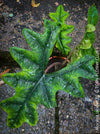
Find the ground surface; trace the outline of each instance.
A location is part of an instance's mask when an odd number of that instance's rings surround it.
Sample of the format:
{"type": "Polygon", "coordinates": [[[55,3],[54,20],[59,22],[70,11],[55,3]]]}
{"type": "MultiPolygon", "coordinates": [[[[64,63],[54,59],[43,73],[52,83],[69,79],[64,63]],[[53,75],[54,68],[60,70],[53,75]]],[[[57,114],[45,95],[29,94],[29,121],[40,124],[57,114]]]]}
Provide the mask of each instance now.
{"type": "MultiPolygon", "coordinates": [[[[40,3],[40,6],[36,8],[33,8],[30,3],[32,2],[29,0],[20,0],[21,2],[20,4],[16,3],[16,0],[2,0],[3,4],[0,7],[0,53],[2,53],[1,57],[3,57],[1,62],[0,63],[0,72],[1,72],[11,64],[7,64],[12,60],[5,59],[7,58],[7,54],[9,54],[9,48],[12,46],[16,46],[21,47],[26,49],[30,49],[24,38],[22,34],[22,29],[27,27],[37,32],[42,33],[43,33],[44,29],[43,24],[43,19],[45,19],[49,18],[49,12],[55,12],[57,7],[57,4],[61,4],[63,5],[65,10],[69,12],[70,15],[66,21],[67,25],[68,24],[74,25],[75,29],[69,36],[72,37],[72,41],[70,44],[71,48],[72,48],[77,44],[80,42],[83,37],[85,29],[85,25],[87,24],[87,12],[90,6],[94,3],[95,3],[98,10],[100,17],[100,1],[98,0],[62,0],[36,0],[37,3],[40,3]],[[9,15],[13,14],[13,16],[12,17],[9,15]]],[[[82,79],[83,88],[85,92],[86,98],[83,99],[77,98],[70,96],[66,93],[60,91],[57,96],[57,100],[58,106],[57,108],[47,109],[44,106],[40,105],[38,107],[38,113],[39,117],[38,122],[36,126],[30,126],[26,123],[23,124],[20,128],[14,129],[10,129],[7,125],[7,115],[0,107],[0,133],[3,134],[52,134],[56,133],[63,134],[92,134],[99,133],[99,129],[97,132],[96,129],[96,116],[94,116],[93,112],[96,108],[96,95],[94,90],[95,88],[94,82],[88,80],[82,79]]],[[[0,101],[13,95],[14,94],[14,90],[9,87],[9,86],[5,84],[0,87],[0,101]]],[[[100,54],[100,21],[98,22],[96,33],[96,40],[94,44],[94,46],[100,54]]],[[[20,71],[20,69],[16,64],[15,67],[12,64],[11,72],[16,72],[20,71]]]]}

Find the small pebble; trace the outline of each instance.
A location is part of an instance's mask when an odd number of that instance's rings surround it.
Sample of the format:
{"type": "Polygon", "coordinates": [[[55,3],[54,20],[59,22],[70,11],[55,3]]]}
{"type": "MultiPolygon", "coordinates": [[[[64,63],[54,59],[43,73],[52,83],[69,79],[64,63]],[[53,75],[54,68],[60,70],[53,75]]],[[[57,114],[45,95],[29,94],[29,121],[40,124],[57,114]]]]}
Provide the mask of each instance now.
{"type": "Polygon", "coordinates": [[[93,104],[96,108],[99,104],[97,100],[94,100],[93,103],[93,104]]]}
{"type": "Polygon", "coordinates": [[[22,129],[22,133],[24,130],[25,129],[22,129]]]}
{"type": "Polygon", "coordinates": [[[89,102],[93,102],[92,101],[89,97],[85,97],[85,101],[89,102]]]}
{"type": "Polygon", "coordinates": [[[65,117],[68,118],[70,116],[68,115],[65,117]]]}
{"type": "Polygon", "coordinates": [[[13,13],[12,13],[8,15],[10,16],[8,17],[13,17],[13,13]]]}
{"type": "Polygon", "coordinates": [[[55,2],[55,5],[58,6],[60,4],[57,2],[55,2]]]}

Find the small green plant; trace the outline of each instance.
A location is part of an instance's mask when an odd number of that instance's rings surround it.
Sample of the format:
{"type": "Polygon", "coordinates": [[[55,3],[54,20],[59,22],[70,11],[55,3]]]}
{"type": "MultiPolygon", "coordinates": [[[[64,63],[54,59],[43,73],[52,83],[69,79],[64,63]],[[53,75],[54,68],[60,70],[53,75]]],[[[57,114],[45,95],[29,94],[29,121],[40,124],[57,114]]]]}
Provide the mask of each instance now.
{"type": "Polygon", "coordinates": [[[94,32],[96,28],[95,27],[98,21],[98,13],[96,9],[95,5],[92,5],[88,11],[88,24],[86,26],[85,33],[84,37],[80,43],[80,44],[77,45],[75,49],[74,49],[72,54],[73,54],[71,57],[71,62],[73,62],[77,59],[79,59],[87,54],[89,55],[96,56],[97,54],[96,50],[95,49],[92,44],[94,43],[95,39],[95,32],[94,32]]]}
{"type": "MultiPolygon", "coordinates": [[[[28,44],[30,45],[31,49],[30,51],[21,48],[13,47],[9,50],[12,56],[22,69],[22,71],[17,73],[8,73],[3,75],[2,78],[4,81],[6,83],[16,90],[16,92],[14,96],[10,98],[4,100],[0,102],[0,106],[8,113],[8,117],[7,122],[8,126],[12,128],[17,128],[21,126],[25,121],[31,125],[35,125],[38,119],[37,108],[37,104],[41,104],[48,108],[55,107],[56,103],[55,95],[58,90],[62,90],[76,97],[84,97],[85,95],[81,84],[79,81],[82,77],[88,79],[92,80],[96,80],[97,76],[95,71],[92,65],[95,63],[95,56],[96,52],[94,47],[92,45],[95,39],[94,31],[98,20],[98,14],[95,5],[91,6],[88,13],[88,25],[86,26],[86,30],[85,35],[83,39],[79,45],[68,55],[68,53],[71,49],[66,45],[71,42],[71,38],[65,35],[73,31],[74,26],[65,24],[65,20],[70,15],[66,12],[65,12],[61,4],[57,9],[56,13],[50,13],[50,16],[53,21],[47,20],[44,21],[45,30],[43,34],[39,34],[31,30],[27,29],[23,29],[23,34],[28,44]],[[53,51],[54,46],[61,50],[63,54],[66,54],[69,59],[70,57],[70,62],[64,67],[56,72],[48,73],[45,72],[49,58],[53,51]]],[[[66,60],[62,63],[65,64],[66,60]]]]}

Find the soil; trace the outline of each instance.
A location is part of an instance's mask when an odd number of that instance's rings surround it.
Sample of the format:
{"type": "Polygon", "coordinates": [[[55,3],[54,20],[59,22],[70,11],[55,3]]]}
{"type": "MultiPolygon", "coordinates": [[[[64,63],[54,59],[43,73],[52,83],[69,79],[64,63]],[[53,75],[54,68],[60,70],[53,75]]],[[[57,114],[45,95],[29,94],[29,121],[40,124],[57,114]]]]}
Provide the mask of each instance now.
{"type": "MultiPolygon", "coordinates": [[[[84,35],[85,27],[87,23],[87,13],[90,6],[91,6],[94,2],[96,6],[100,17],[100,1],[98,0],[92,1],[94,0],[49,0],[51,1],[43,0],[34,0],[38,3],[40,3],[40,6],[34,9],[31,5],[31,0],[20,0],[20,3],[17,3],[16,0],[0,0],[0,72],[3,72],[7,68],[11,68],[10,72],[17,72],[21,71],[19,66],[12,58],[9,52],[10,47],[15,46],[31,50],[30,49],[24,38],[22,34],[22,28],[28,28],[42,34],[44,30],[43,20],[49,18],[49,12],[55,12],[57,8],[57,4],[62,4],[65,10],[69,12],[70,16],[67,18],[66,23],[70,25],[74,25],[75,30],[68,36],[72,38],[72,42],[68,45],[72,48],[81,41],[84,35]]],[[[56,108],[48,109],[41,105],[38,106],[38,122],[36,126],[31,126],[25,123],[19,128],[14,129],[10,129],[7,125],[7,115],[0,107],[0,133],[3,134],[94,134],[99,133],[100,129],[99,127],[96,131],[97,121],[97,117],[93,113],[97,106],[95,102],[97,101],[96,99],[97,95],[95,92],[95,83],[92,81],[84,79],[80,79],[82,84],[85,92],[85,98],[75,98],[64,92],[60,91],[57,94],[57,102],[58,106],[56,108]]],[[[0,87],[0,101],[4,99],[12,96],[16,92],[12,88],[5,84],[0,87]]],[[[96,39],[94,45],[99,54],[100,52],[100,20],[97,25],[96,34],[96,39]]],[[[54,49],[53,55],[61,55],[61,53],[56,49],[54,49]]],[[[98,100],[100,97],[98,94],[98,100]]]]}

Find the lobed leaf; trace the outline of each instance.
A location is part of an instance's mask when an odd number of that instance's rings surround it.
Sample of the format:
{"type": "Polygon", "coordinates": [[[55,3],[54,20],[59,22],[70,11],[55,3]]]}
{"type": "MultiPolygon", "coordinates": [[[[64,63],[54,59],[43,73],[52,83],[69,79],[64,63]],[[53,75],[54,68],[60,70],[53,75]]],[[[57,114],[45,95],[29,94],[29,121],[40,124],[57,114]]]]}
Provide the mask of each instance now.
{"type": "Polygon", "coordinates": [[[29,29],[23,29],[23,34],[27,42],[30,46],[34,55],[35,52],[36,58],[37,56],[39,63],[40,61],[41,68],[42,66],[44,71],[48,62],[48,60],[51,54],[52,54],[53,48],[56,42],[58,36],[58,32],[59,33],[61,28],[58,25],[57,27],[55,23],[48,20],[46,20],[44,21],[45,31],[43,35],[42,33],[42,35],[35,32],[29,29]],[[45,65],[42,65],[43,64],[45,65]]]}
{"type": "Polygon", "coordinates": [[[45,31],[43,35],[41,35],[31,30],[25,28],[24,30],[23,28],[23,33],[26,40],[30,46],[32,50],[31,51],[20,48],[14,47],[13,46],[10,50],[10,52],[12,56],[19,65],[21,66],[22,70],[21,72],[17,73],[9,73],[5,75],[2,76],[2,78],[5,82],[6,83],[16,90],[16,95],[8,99],[4,100],[0,103],[1,107],[8,113],[8,126],[12,128],[19,127],[25,122],[29,123],[31,125],[35,125],[37,121],[37,104],[40,104],[42,101],[45,106],[50,107],[51,105],[51,103],[47,104],[46,100],[48,100],[48,97],[51,95],[47,94],[48,95],[44,96],[44,93],[48,91],[44,90],[43,85],[44,84],[42,81],[44,74],[44,72],[48,62],[48,60],[52,52],[54,46],[57,39],[58,34],[60,30],[60,27],[55,26],[51,21],[47,20],[46,19],[44,23],[45,25],[45,31]]]}
{"type": "Polygon", "coordinates": [[[62,29],[61,30],[58,36],[57,43],[56,41],[56,46],[60,51],[61,49],[62,53],[67,55],[68,53],[71,49],[69,46],[66,45],[71,42],[72,39],[71,38],[67,36],[67,34],[72,32],[74,30],[74,26],[72,25],[66,25],[65,21],[66,19],[69,15],[68,13],[64,11],[64,9],[62,5],[61,5],[59,6],[58,7],[56,13],[51,13],[49,14],[50,18],[54,20],[55,23],[56,21],[56,24],[61,26],[62,29]]]}
{"type": "Polygon", "coordinates": [[[78,61],[73,64],[67,66],[59,71],[55,72],[51,74],[47,74],[41,73],[41,75],[38,73],[37,72],[35,76],[28,75],[28,73],[31,74],[31,71],[27,70],[26,74],[22,75],[24,73],[23,71],[18,73],[13,74],[7,73],[9,74],[4,74],[2,78],[7,84],[16,89],[16,94],[12,97],[8,99],[4,100],[0,103],[1,107],[8,113],[8,126],[12,128],[18,127],[22,125],[22,123],[26,122],[30,124],[31,125],[35,125],[37,121],[37,106],[38,104],[42,104],[46,107],[48,108],[55,107],[56,105],[55,95],[58,90],[62,90],[67,92],[72,95],[76,97],[84,97],[84,92],[82,86],[79,81],[81,77],[86,78],[91,80],[95,80],[97,77],[96,73],[92,65],[95,61],[95,58],[91,56],[86,56],[84,57],[83,57],[78,61]],[[27,79],[24,78],[28,77],[27,78],[27,79]]]}
{"type": "Polygon", "coordinates": [[[94,80],[97,78],[96,72],[95,71],[93,67],[91,66],[93,65],[95,61],[95,57],[87,55],[86,56],[79,59],[78,61],[71,64],[67,64],[69,65],[60,70],[54,73],[50,74],[46,74],[48,75],[47,76],[49,75],[49,79],[50,79],[50,76],[53,78],[50,80],[48,85],[52,85],[51,86],[53,90],[56,89],[65,91],[72,95],[76,97],[84,97],[84,92],[82,86],[79,81],[82,77],[87,79],[94,80]]]}
{"type": "MultiPolygon", "coordinates": [[[[59,90],[63,90],[76,97],[84,97],[84,92],[81,84],[79,81],[81,77],[86,78],[91,80],[95,80],[97,77],[96,73],[92,65],[95,61],[95,57],[94,56],[86,55],[87,56],[81,58],[75,62],[71,64],[56,72],[49,74],[45,74],[45,69],[46,69],[49,58],[53,50],[53,48],[57,40],[62,29],[62,26],[57,26],[56,22],[52,22],[46,19],[44,23],[45,27],[45,31],[42,35],[28,29],[24,29],[23,32],[25,38],[32,50],[31,51],[27,50],[21,48],[13,47],[10,49],[10,53],[17,63],[21,66],[22,70],[21,72],[15,73],[8,73],[1,76],[5,83],[6,83],[16,90],[16,91],[15,95],[11,97],[0,102],[0,106],[8,113],[8,117],[7,122],[8,126],[12,128],[16,128],[20,127],[25,121],[31,125],[35,125],[36,124],[38,119],[37,110],[37,104],[41,104],[48,108],[55,107],[56,105],[56,101],[55,96],[57,91],[59,90]]],[[[64,18],[60,20],[63,22],[64,18]]],[[[62,32],[64,36],[66,35],[62,32]]]]}
{"type": "Polygon", "coordinates": [[[29,123],[31,125],[35,125],[37,122],[38,117],[37,110],[37,105],[25,97],[27,97],[28,90],[27,90],[22,91],[21,89],[19,93],[16,93],[16,95],[8,99],[3,100],[0,104],[3,109],[8,113],[7,124],[10,128],[17,128],[19,127],[25,122],[29,123]]]}
{"type": "Polygon", "coordinates": [[[68,14],[65,10],[64,12],[64,9],[62,5],[59,5],[57,9],[56,13],[50,13],[49,15],[52,20],[55,20],[53,21],[59,24],[60,24],[63,23],[61,24],[65,23],[66,18],[69,16],[69,12],[68,14]]]}

